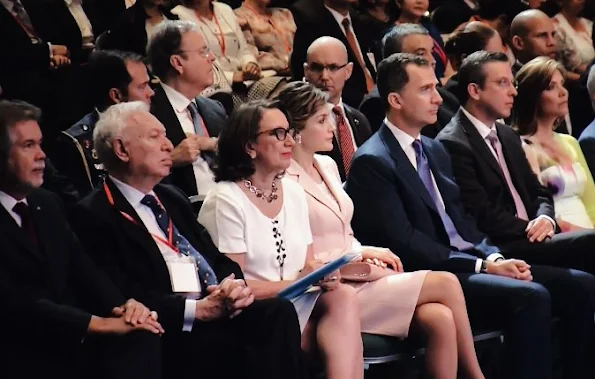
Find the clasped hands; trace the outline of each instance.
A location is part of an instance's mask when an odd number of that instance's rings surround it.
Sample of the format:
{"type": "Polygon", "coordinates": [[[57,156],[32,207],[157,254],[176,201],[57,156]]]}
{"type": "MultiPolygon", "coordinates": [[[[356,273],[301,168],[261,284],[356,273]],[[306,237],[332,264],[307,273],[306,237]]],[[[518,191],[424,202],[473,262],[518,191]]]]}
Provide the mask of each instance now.
{"type": "Polygon", "coordinates": [[[156,312],[151,310],[141,303],[133,299],[128,299],[125,304],[113,308],[110,317],[104,317],[92,316],[88,328],[89,333],[100,334],[125,334],[137,330],[143,330],[160,335],[165,332],[161,325],[157,320],[158,317],[156,312]]]}
{"type": "Polygon", "coordinates": [[[174,167],[193,163],[198,157],[201,151],[216,151],[217,138],[213,137],[200,136],[195,134],[187,134],[185,139],[181,143],[176,146],[172,152],[172,159],[174,167]]]}
{"type": "Polygon", "coordinates": [[[239,279],[235,279],[235,275],[231,274],[223,280],[220,284],[207,287],[208,295],[202,299],[198,300],[196,304],[195,318],[204,321],[210,321],[219,319],[225,317],[233,318],[237,316],[246,308],[254,302],[254,296],[251,289],[247,286],[244,280],[239,279]]]}
{"type": "Polygon", "coordinates": [[[547,238],[553,237],[555,232],[555,228],[550,219],[543,217],[538,217],[530,221],[529,222],[525,230],[525,231],[530,242],[541,242],[547,238]]]}

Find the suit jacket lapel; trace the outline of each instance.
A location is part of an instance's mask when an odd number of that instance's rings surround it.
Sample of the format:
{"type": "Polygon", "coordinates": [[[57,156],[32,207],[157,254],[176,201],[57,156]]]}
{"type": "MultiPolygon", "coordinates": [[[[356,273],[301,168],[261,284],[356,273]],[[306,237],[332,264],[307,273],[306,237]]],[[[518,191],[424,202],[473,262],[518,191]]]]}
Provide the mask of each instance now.
{"type": "Polygon", "coordinates": [[[168,270],[159,248],[153,238],[132,206],[107,176],[106,183],[113,197],[114,203],[113,210],[116,214],[114,216],[119,226],[124,230],[124,234],[129,236],[137,242],[141,246],[141,250],[145,252],[157,270],[164,270],[166,274],[168,270]],[[122,215],[122,212],[132,217],[133,221],[122,215]]]}
{"type": "Polygon", "coordinates": [[[345,103],[344,105],[345,113],[352,131],[354,136],[354,140],[355,140],[357,146],[359,146],[364,142],[362,141],[361,140],[361,136],[359,132],[359,125],[360,121],[356,118],[355,118],[353,113],[345,103]]]}
{"type": "MultiPolygon", "coordinates": [[[[340,209],[337,203],[333,203],[333,199],[330,199],[328,195],[324,194],[317,184],[314,181],[296,161],[292,160],[291,164],[287,171],[288,174],[296,177],[297,181],[308,194],[335,213],[338,217],[342,219],[340,209]]],[[[319,170],[319,173],[323,171],[315,160],[315,164],[319,170]]],[[[323,175],[323,179],[329,181],[323,175]]]]}
{"type": "Polygon", "coordinates": [[[489,149],[486,143],[479,133],[479,132],[476,128],[466,116],[459,110],[455,116],[458,118],[458,122],[461,126],[463,130],[468,136],[470,142],[474,147],[486,161],[496,172],[501,178],[504,182],[505,180],[502,171],[499,164],[493,154],[489,149]]]}
{"type": "Polygon", "coordinates": [[[429,193],[418,174],[416,170],[412,165],[402,148],[387,125],[383,123],[379,131],[381,139],[383,140],[386,147],[395,162],[398,174],[404,178],[404,183],[411,186],[413,192],[418,194],[430,209],[431,209],[438,213],[436,206],[429,193]]]}
{"type": "Polygon", "coordinates": [[[508,126],[496,123],[496,127],[501,146],[502,146],[503,153],[512,182],[520,196],[523,191],[519,191],[520,187],[521,189],[524,182],[522,177],[520,177],[518,171],[513,163],[514,162],[519,162],[519,159],[526,159],[523,152],[523,157],[515,157],[512,152],[508,147],[508,141],[506,137],[506,133],[500,131],[503,128],[508,128],[508,126]]]}
{"type": "Polygon", "coordinates": [[[186,136],[174,110],[162,86],[158,85],[155,89],[155,94],[153,97],[151,104],[151,112],[165,125],[167,136],[171,141],[174,146],[177,146],[186,136]]]}
{"type": "MultiPolygon", "coordinates": [[[[4,207],[0,206],[0,225],[2,225],[2,233],[4,238],[11,239],[18,245],[31,254],[31,256],[39,260],[43,260],[43,257],[38,249],[33,244],[28,237],[4,207]]],[[[40,220],[37,218],[33,220],[36,230],[37,231],[40,220]]],[[[28,201],[30,203],[29,198],[28,201]]]]}

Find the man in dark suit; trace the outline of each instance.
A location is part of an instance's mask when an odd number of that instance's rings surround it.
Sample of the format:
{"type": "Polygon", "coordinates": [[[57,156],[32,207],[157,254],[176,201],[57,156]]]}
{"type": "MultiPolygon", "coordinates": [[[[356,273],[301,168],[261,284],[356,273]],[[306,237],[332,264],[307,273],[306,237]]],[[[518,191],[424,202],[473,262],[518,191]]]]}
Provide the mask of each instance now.
{"type": "MultiPolygon", "coordinates": [[[[592,121],[582,132],[578,140],[582,151],[584,155],[592,175],[595,174],[595,120],[592,121]]],[[[588,78],[586,84],[589,99],[594,111],[595,109],[595,65],[592,65],[589,71],[588,78]]]]}
{"type": "Polygon", "coordinates": [[[463,106],[448,125],[440,132],[437,138],[451,154],[454,174],[460,188],[464,207],[477,221],[478,228],[510,255],[537,264],[576,268],[593,273],[595,266],[592,252],[595,236],[594,231],[556,233],[557,228],[552,197],[548,189],[541,185],[526,159],[519,136],[509,126],[498,123],[497,119],[509,117],[516,90],[511,70],[504,53],[476,52],[465,59],[459,71],[460,95],[463,106]]]}
{"type": "Polygon", "coordinates": [[[306,60],[307,50],[314,40],[323,36],[330,36],[338,39],[347,47],[348,61],[353,63],[352,75],[345,85],[343,93],[343,101],[353,107],[357,107],[365,94],[372,89],[376,75],[375,65],[372,61],[373,54],[369,51],[376,36],[372,35],[374,28],[369,25],[354,12],[350,11],[350,5],[355,2],[351,0],[300,0],[294,4],[292,10],[297,29],[294,37],[293,48],[290,62],[293,76],[295,80],[302,80],[304,73],[304,64],[306,60]]]}
{"type": "Polygon", "coordinates": [[[332,151],[325,153],[332,157],[337,164],[342,181],[345,180],[354,151],[371,136],[370,126],[365,116],[356,109],[342,102],[342,95],[345,83],[350,78],[353,68],[353,63],[347,61],[347,51],[345,45],[338,39],[331,37],[319,37],[308,48],[306,61],[304,65],[306,81],[325,91],[329,96],[329,100],[331,111],[331,120],[335,128],[332,151]]]}
{"type": "MultiPolygon", "coordinates": [[[[435,64],[435,60],[432,54],[433,42],[432,38],[429,33],[423,26],[416,24],[402,24],[392,28],[383,39],[383,56],[386,57],[396,53],[409,53],[421,56],[430,62],[433,67],[435,64]]],[[[458,108],[459,104],[455,96],[444,88],[439,86],[437,89],[443,100],[438,109],[437,122],[422,129],[422,134],[433,139],[438,133],[450,120],[458,108]]],[[[364,98],[359,106],[359,110],[368,118],[373,132],[377,131],[383,123],[386,111],[384,107],[384,102],[379,93],[376,85],[373,90],[367,95],[364,98]]]]}
{"type": "Polygon", "coordinates": [[[497,247],[490,243],[461,205],[460,192],[454,179],[448,154],[439,142],[419,134],[423,127],[436,121],[437,108],[442,100],[436,90],[436,79],[431,66],[424,58],[409,54],[395,54],[383,60],[379,66],[379,90],[385,100],[387,112],[386,124],[356,151],[346,185],[346,190],[354,202],[353,229],[361,243],[385,247],[398,254],[407,270],[429,269],[451,271],[458,276],[464,291],[472,325],[478,327],[502,328],[504,335],[503,378],[552,378],[550,328],[552,309],[560,318],[566,334],[563,347],[565,375],[580,377],[583,373],[589,344],[592,340],[595,285],[595,277],[584,272],[544,266],[529,266],[524,261],[504,258],[497,247]]]}
{"type": "Polygon", "coordinates": [[[154,73],[163,82],[155,88],[155,95],[152,100],[151,111],[166,127],[167,135],[175,147],[172,153],[173,168],[168,180],[181,189],[191,198],[197,212],[209,189],[214,186],[214,177],[209,165],[212,161],[215,153],[217,137],[227,118],[224,107],[218,102],[198,95],[213,83],[213,62],[215,58],[208,48],[196,24],[186,21],[165,21],[148,43],[148,57],[154,73]]]}
{"type": "Polygon", "coordinates": [[[104,273],[97,268],[83,251],[76,237],[70,229],[57,196],[42,189],[45,155],[41,147],[42,135],[37,121],[41,115],[39,109],[24,102],[0,101],[0,229],[3,235],[0,250],[0,305],[3,310],[0,320],[5,327],[0,343],[2,372],[29,379],[45,376],[67,378],[124,378],[139,377],[161,378],[160,365],[159,335],[164,331],[156,320],[156,314],[132,299],[127,301],[104,273]],[[142,329],[149,332],[133,332],[142,329]]]}
{"type": "Polygon", "coordinates": [[[150,86],[150,78],[142,57],[133,53],[103,50],[99,50],[92,54],[89,61],[90,85],[89,92],[93,101],[94,109],[71,127],[62,132],[56,142],[57,146],[55,153],[54,161],[60,171],[69,177],[76,186],[80,195],[84,197],[95,188],[101,185],[105,176],[102,164],[99,160],[93,144],[93,132],[100,113],[111,105],[128,101],[142,101],[149,104],[154,93],[150,86]]]}
{"type": "Polygon", "coordinates": [[[199,225],[186,197],[175,187],[158,183],[170,173],[173,146],[166,136],[165,128],[149,111],[147,106],[139,102],[116,104],[102,114],[96,126],[95,145],[109,175],[103,187],[94,191],[73,210],[73,225],[89,253],[124,293],[147,303],[157,311],[167,332],[163,337],[164,366],[169,378],[184,378],[193,375],[208,378],[302,378],[299,323],[293,306],[290,302],[276,298],[255,302],[250,288],[246,286],[239,266],[216,249],[205,230],[199,225]]]}

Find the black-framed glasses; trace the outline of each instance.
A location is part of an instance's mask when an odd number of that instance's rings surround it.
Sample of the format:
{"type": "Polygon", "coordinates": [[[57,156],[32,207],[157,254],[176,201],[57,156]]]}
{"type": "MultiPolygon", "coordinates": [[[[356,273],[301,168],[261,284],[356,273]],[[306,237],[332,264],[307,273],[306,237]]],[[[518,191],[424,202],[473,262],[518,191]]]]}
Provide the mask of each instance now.
{"type": "Polygon", "coordinates": [[[185,53],[194,52],[198,53],[201,57],[206,58],[208,58],[212,53],[212,52],[209,47],[206,46],[200,49],[195,49],[179,50],[174,53],[177,54],[185,53]]]}
{"type": "Polygon", "coordinates": [[[270,130],[262,131],[256,134],[256,138],[257,137],[262,134],[266,134],[271,136],[275,136],[279,141],[285,141],[287,137],[287,135],[289,135],[295,140],[298,134],[298,130],[294,127],[290,127],[286,129],[284,128],[278,127],[280,128],[275,128],[270,130]]]}
{"type": "Polygon", "coordinates": [[[307,63],[307,68],[311,71],[315,73],[322,73],[326,68],[329,72],[334,73],[341,69],[345,67],[350,63],[348,62],[342,65],[333,64],[325,65],[314,62],[310,63],[307,63]]]}

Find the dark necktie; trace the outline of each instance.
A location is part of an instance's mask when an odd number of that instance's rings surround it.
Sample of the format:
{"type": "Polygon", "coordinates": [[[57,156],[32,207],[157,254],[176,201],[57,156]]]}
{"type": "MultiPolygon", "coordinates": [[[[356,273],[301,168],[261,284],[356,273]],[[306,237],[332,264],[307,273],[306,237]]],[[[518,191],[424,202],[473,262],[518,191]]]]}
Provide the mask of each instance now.
{"type": "Polygon", "coordinates": [[[417,170],[419,176],[431,197],[440,216],[450,241],[450,245],[455,247],[461,251],[473,248],[473,244],[466,241],[460,236],[452,220],[440,202],[432,179],[431,170],[426,155],[425,155],[421,141],[416,139],[412,144],[416,154],[417,170]]]}
{"type": "Polygon", "coordinates": [[[344,168],[346,175],[349,171],[350,166],[355,150],[350,131],[340,106],[335,106],[332,110],[336,116],[337,124],[337,137],[339,144],[340,151],[344,168]]]}
{"type": "MultiPolygon", "coordinates": [[[[189,256],[195,259],[197,266],[197,270],[202,290],[203,297],[207,295],[206,287],[210,285],[214,285],[218,284],[216,275],[207,261],[189,242],[185,237],[181,235],[173,223],[172,222],[173,229],[172,233],[174,246],[176,246],[182,254],[189,256]]],[[[153,212],[160,227],[166,236],[169,234],[169,217],[165,209],[160,205],[155,197],[151,195],[147,195],[141,200],[141,204],[148,206],[153,212]]]]}
{"type": "Polygon", "coordinates": [[[29,206],[23,202],[17,202],[17,204],[13,207],[13,211],[21,217],[21,227],[27,236],[34,246],[38,246],[38,242],[37,237],[33,223],[29,206]]]}
{"type": "Polygon", "coordinates": [[[355,55],[359,65],[363,71],[365,78],[367,92],[370,92],[373,88],[375,84],[373,79],[370,73],[360,52],[357,42],[353,33],[351,29],[351,24],[350,19],[346,17],[341,22],[345,30],[346,37],[349,45],[351,49],[355,55]]]}

